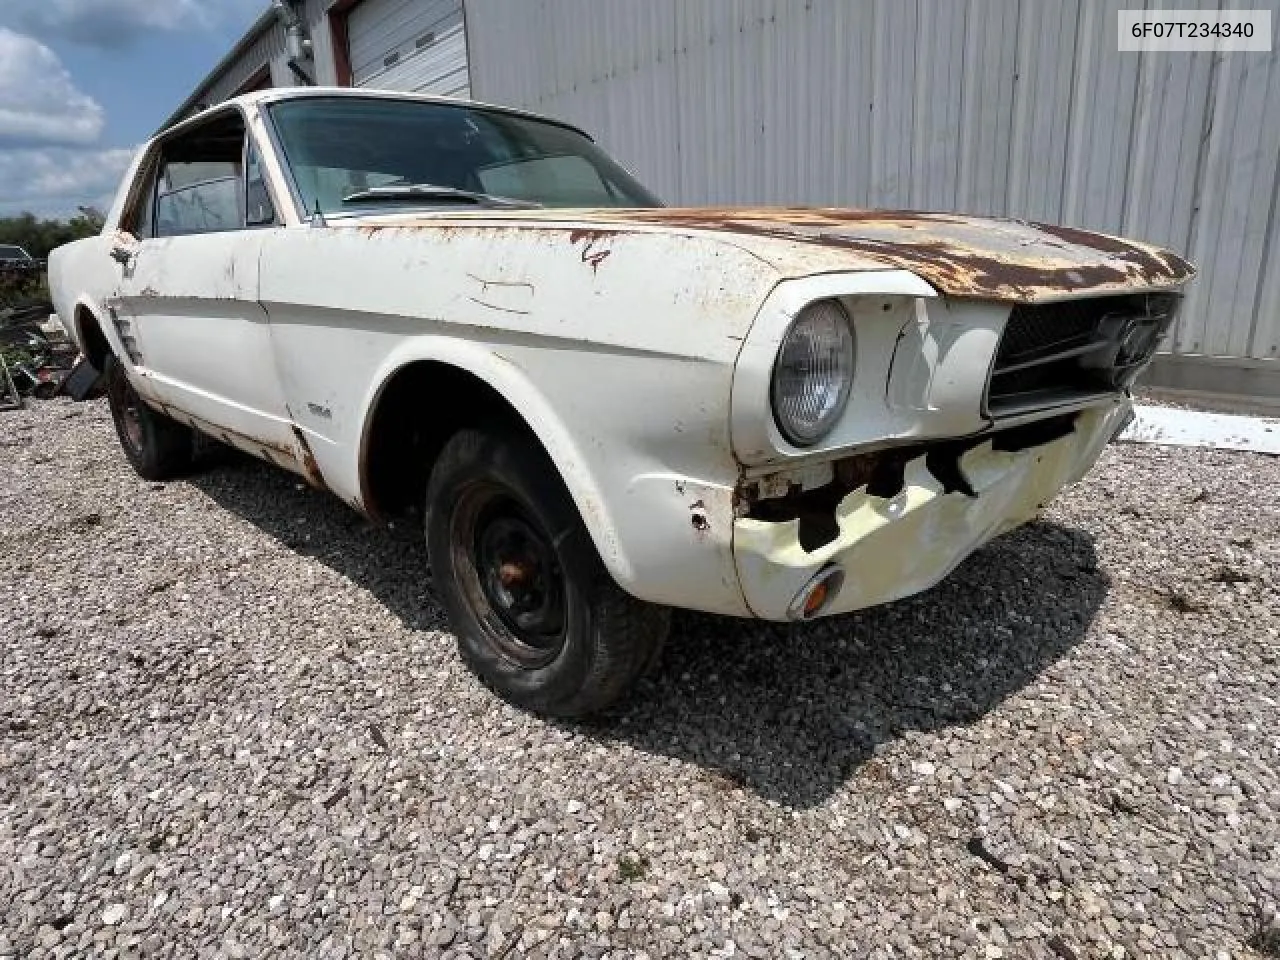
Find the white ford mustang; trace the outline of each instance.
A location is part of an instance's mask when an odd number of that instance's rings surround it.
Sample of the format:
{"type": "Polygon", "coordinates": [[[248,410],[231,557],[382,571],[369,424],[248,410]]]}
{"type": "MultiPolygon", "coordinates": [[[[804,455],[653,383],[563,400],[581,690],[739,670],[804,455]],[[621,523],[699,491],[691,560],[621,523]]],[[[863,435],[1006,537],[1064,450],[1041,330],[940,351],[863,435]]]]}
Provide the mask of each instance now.
{"type": "Polygon", "coordinates": [[[194,429],[301,475],[372,518],[421,515],[435,581],[468,663],[509,699],[550,714],[579,715],[612,703],[658,654],[671,606],[776,620],[813,618],[890,601],[932,586],[978,546],[1023,521],[1090,466],[1129,413],[1128,389],[1171,321],[1192,268],[1170,252],[1081,230],[959,215],[829,209],[667,209],[583,133],[566,124],[503,108],[416,96],[307,88],[247,94],[169,129],[145,146],[127,175],[102,235],[57,249],[49,260],[55,308],[91,363],[103,373],[123,451],[141,476],[164,480],[190,467],[194,429]]]}

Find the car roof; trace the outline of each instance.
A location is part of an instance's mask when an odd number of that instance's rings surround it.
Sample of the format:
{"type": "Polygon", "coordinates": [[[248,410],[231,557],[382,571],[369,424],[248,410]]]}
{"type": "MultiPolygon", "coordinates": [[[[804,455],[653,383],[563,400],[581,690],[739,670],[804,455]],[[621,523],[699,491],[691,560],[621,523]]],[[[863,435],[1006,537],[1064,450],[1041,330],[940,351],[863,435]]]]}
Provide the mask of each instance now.
{"type": "Polygon", "coordinates": [[[499,112],[556,125],[573,131],[591,140],[590,134],[573,124],[551,117],[514,108],[455,97],[349,87],[313,87],[272,88],[249,92],[212,105],[205,110],[163,130],[156,136],[166,137],[196,122],[216,110],[234,105],[262,107],[274,103],[300,99],[346,97],[357,99],[384,99],[469,107],[499,112]]]}

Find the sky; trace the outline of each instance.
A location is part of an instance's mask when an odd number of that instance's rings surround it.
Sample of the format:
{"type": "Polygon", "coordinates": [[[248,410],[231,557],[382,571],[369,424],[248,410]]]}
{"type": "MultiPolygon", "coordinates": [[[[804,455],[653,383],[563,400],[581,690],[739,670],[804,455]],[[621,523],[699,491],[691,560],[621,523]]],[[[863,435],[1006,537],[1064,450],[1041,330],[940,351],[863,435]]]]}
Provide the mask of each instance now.
{"type": "Polygon", "coordinates": [[[0,0],[0,217],[26,211],[49,218],[74,214],[80,204],[91,204],[105,210],[136,148],[153,134],[269,4],[269,0],[0,0]]]}

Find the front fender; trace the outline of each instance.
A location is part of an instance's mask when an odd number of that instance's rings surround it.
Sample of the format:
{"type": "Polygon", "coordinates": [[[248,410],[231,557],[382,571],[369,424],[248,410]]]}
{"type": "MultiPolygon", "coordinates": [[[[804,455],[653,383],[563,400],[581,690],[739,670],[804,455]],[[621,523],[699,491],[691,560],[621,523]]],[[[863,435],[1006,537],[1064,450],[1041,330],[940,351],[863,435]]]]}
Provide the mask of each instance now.
{"type": "Polygon", "coordinates": [[[378,396],[395,372],[420,359],[455,365],[489,384],[520,413],[552,457],[609,571],[624,589],[650,602],[746,615],[732,556],[733,493],[739,476],[730,441],[729,416],[733,366],[756,311],[780,277],[772,265],[711,235],[687,236],[651,230],[595,230],[568,219],[556,223],[479,215],[355,221],[328,229],[288,228],[273,232],[263,249],[260,300],[269,315],[277,363],[292,416],[308,441],[328,486],[349,502],[362,502],[359,449],[378,396]]]}
{"type": "MultiPolygon", "coordinates": [[[[446,336],[420,337],[401,343],[388,354],[377,371],[363,399],[360,419],[363,424],[357,449],[363,459],[380,397],[395,375],[413,363],[431,361],[445,364],[474,375],[507,399],[537,437],[557,467],[606,563],[618,578],[626,578],[630,573],[624,556],[617,545],[616,529],[595,478],[581,467],[585,459],[577,443],[554,413],[547,399],[517,364],[505,355],[476,343],[446,336]]],[[[360,479],[362,503],[371,503],[362,474],[360,479]]]]}
{"type": "MultiPolygon", "coordinates": [[[[417,337],[400,342],[384,357],[362,400],[360,440],[352,449],[365,451],[378,403],[388,382],[408,365],[425,360],[443,363],[476,376],[506,399],[542,444],[565,484],[609,573],[623,589],[651,602],[743,615],[748,613],[739,588],[732,555],[732,500],[736,474],[726,437],[721,439],[722,455],[697,466],[650,443],[643,421],[656,411],[637,407],[629,387],[651,375],[662,377],[653,365],[669,366],[669,377],[707,380],[709,370],[701,369],[694,376],[688,360],[627,357],[623,355],[556,357],[534,347],[511,344],[494,345],[442,335],[417,337]],[[616,408],[600,395],[575,404],[563,385],[574,376],[572,368],[595,362],[615,368],[600,377],[630,399],[616,408]]],[[[354,487],[361,487],[361,452],[348,467],[354,487]]],[[[369,491],[360,488],[360,500],[367,503],[369,491]]],[[[721,388],[728,391],[727,370],[721,388]]]]}

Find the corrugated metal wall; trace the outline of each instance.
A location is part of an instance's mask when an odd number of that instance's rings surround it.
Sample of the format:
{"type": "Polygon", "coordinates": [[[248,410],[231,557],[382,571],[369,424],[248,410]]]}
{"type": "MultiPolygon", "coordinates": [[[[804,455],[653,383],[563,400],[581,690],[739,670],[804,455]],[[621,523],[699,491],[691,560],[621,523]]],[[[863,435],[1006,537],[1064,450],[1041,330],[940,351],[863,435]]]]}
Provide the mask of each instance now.
{"type": "MultiPolygon", "coordinates": [[[[1177,352],[1264,360],[1280,358],[1280,217],[1275,209],[1280,166],[1280,64],[1275,53],[1117,53],[1117,10],[1142,0],[599,0],[466,0],[467,27],[474,96],[560,116],[583,126],[671,203],[779,203],[930,208],[1055,221],[1146,239],[1188,254],[1202,269],[1171,347],[1177,352]]],[[[1240,6],[1277,8],[1278,0],[1252,0],[1240,6]]]]}

